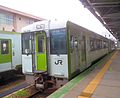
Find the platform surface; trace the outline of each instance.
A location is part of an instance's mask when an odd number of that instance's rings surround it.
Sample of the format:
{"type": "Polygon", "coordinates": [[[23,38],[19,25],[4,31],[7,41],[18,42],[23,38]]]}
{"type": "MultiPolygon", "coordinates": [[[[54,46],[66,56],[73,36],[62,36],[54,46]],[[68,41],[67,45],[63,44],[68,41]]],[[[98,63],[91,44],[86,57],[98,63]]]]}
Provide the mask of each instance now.
{"type": "Polygon", "coordinates": [[[49,96],[47,97],[50,98],[120,98],[120,51],[117,51],[116,55],[115,52],[105,57],[100,61],[89,69],[76,77],[68,83],[55,92],[49,96]],[[92,86],[90,85],[92,81],[97,82],[94,84],[98,84],[92,86]],[[107,66],[106,70],[105,70],[102,68],[105,66],[107,66]],[[100,73],[100,71],[103,69],[104,71],[104,74],[103,71],[100,73]],[[101,77],[102,78],[97,78],[99,77],[101,77]],[[97,74],[99,73],[100,75],[97,74]],[[97,75],[99,76],[97,77],[95,76],[98,76],[97,75]],[[114,58],[113,56],[114,54],[114,58]],[[90,92],[89,90],[90,88],[90,92]],[[96,80],[95,79],[96,77],[96,80]]]}

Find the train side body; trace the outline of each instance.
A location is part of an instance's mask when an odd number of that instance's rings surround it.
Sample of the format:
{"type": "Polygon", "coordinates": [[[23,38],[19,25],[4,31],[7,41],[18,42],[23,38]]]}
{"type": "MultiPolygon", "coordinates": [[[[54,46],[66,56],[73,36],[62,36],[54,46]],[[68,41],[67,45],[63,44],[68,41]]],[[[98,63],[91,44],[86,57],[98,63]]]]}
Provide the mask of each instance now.
{"type": "Polygon", "coordinates": [[[75,24],[71,22],[69,22],[67,23],[68,39],[69,37],[68,42],[68,55],[69,71],[69,78],[70,78],[76,75],[77,74],[90,66],[92,62],[104,55],[108,53],[108,47],[101,46],[97,46],[92,49],[92,48],[91,44],[95,44],[96,42],[96,40],[101,43],[106,42],[105,44],[109,43],[108,42],[108,39],[103,37],[103,36],[97,34],[82,27],[75,24]]]}
{"type": "Polygon", "coordinates": [[[22,64],[21,57],[22,53],[21,52],[21,34],[16,32],[10,32],[0,31],[0,49],[1,47],[0,52],[0,73],[7,72],[5,71],[15,70],[15,69],[17,65],[21,65],[22,64]]]}

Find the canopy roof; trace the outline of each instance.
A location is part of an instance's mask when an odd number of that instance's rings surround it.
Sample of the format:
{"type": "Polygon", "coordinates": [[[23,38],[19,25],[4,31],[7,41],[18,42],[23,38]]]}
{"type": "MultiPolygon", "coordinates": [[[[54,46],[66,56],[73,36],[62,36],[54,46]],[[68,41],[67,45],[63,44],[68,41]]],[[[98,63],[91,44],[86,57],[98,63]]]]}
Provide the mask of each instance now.
{"type": "Polygon", "coordinates": [[[87,10],[90,10],[100,21],[111,33],[114,37],[120,41],[120,0],[80,0],[85,7],[89,9],[87,10]]]}

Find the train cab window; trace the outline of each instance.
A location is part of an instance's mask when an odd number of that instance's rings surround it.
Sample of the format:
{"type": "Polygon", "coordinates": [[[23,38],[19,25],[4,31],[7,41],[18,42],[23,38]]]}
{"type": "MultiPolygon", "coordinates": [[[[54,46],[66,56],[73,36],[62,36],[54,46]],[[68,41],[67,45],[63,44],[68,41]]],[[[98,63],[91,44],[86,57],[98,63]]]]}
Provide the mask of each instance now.
{"type": "Polygon", "coordinates": [[[7,40],[1,40],[1,54],[9,54],[9,41],[7,40]]]}
{"type": "Polygon", "coordinates": [[[22,34],[22,53],[25,54],[31,54],[32,52],[32,43],[33,39],[32,41],[33,37],[33,34],[31,33],[26,33],[22,34]]]}
{"type": "Polygon", "coordinates": [[[50,31],[50,53],[53,54],[66,54],[67,53],[67,49],[66,38],[66,31],[63,27],[62,29],[55,29],[50,31]]]}

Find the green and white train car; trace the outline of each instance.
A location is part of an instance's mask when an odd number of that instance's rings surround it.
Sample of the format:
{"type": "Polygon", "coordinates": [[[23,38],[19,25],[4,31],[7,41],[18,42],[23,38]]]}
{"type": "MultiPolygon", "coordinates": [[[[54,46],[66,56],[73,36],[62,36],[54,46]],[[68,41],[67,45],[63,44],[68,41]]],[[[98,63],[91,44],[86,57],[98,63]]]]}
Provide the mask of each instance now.
{"type": "Polygon", "coordinates": [[[108,45],[108,39],[104,37],[86,29],[69,21],[65,22],[55,21],[40,21],[28,26],[23,28],[22,31],[24,32],[22,35],[22,57],[23,73],[30,76],[30,75],[34,77],[35,74],[39,74],[40,78],[38,78],[34,81],[38,81],[36,83],[40,84],[39,87],[43,88],[47,88],[45,84],[49,83],[48,80],[53,82],[49,82],[54,84],[54,83],[58,86],[62,85],[76,75],[90,66],[92,62],[109,52],[108,45]],[[45,77],[50,77],[48,78],[45,77]]]}
{"type": "Polygon", "coordinates": [[[21,60],[21,33],[14,32],[0,31],[0,79],[5,79],[5,80],[10,77],[8,76],[11,75],[11,74],[15,69],[17,65],[21,65],[22,61],[21,60]]]}

